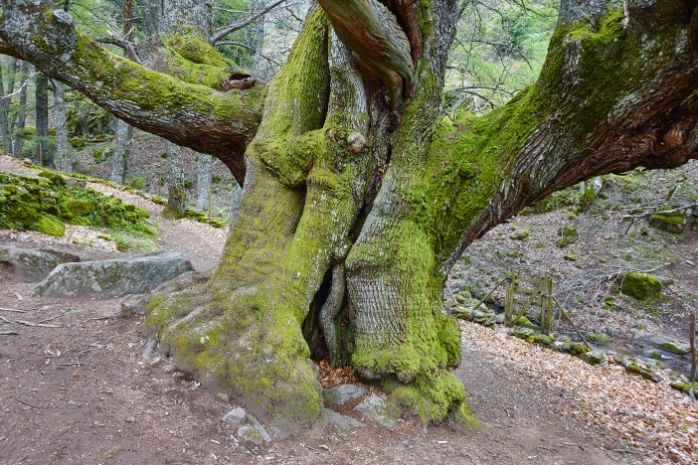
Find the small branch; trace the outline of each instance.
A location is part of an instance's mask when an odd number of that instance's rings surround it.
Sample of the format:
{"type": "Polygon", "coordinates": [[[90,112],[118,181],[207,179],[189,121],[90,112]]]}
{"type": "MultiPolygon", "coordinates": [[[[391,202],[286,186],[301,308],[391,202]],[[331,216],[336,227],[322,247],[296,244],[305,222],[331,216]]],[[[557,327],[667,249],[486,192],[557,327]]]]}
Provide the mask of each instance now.
{"type": "Polygon", "coordinates": [[[26,311],[17,309],[0,307],[0,311],[10,312],[21,313],[29,313],[26,311]]]}
{"type": "Polygon", "coordinates": [[[286,1],[287,0],[278,0],[275,2],[244,20],[218,29],[211,37],[210,42],[214,45],[226,36],[231,33],[241,29],[253,23],[270,11],[286,1]]]}

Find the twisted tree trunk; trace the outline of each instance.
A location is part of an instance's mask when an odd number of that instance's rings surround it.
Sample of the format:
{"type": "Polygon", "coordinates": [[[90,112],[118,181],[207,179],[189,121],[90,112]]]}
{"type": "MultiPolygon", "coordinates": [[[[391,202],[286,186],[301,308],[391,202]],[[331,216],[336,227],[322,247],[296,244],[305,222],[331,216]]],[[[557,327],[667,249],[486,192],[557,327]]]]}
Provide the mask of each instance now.
{"type": "MultiPolygon", "coordinates": [[[[394,404],[426,421],[438,421],[454,410],[462,419],[469,419],[463,386],[450,370],[460,362],[458,324],[441,310],[440,295],[447,272],[469,243],[525,206],[554,191],[600,174],[639,167],[672,168],[698,156],[698,16],[694,0],[633,0],[624,6],[614,1],[564,0],[546,62],[538,81],[502,107],[479,118],[464,111],[449,119],[439,111],[447,56],[457,19],[458,1],[411,2],[404,0],[323,0],[307,21],[287,62],[268,89],[259,127],[244,126],[246,113],[236,103],[225,116],[229,124],[216,126],[221,141],[254,137],[245,150],[246,177],[242,198],[219,266],[206,288],[153,296],[146,321],[181,368],[195,372],[207,385],[224,392],[270,423],[277,434],[309,426],[323,411],[318,382],[307,359],[312,355],[328,354],[335,363],[351,363],[358,375],[383,387],[394,404]]],[[[27,9],[6,7],[0,34],[0,51],[34,61],[41,69],[69,83],[88,81],[79,88],[105,107],[116,108],[135,123],[161,111],[123,92],[118,81],[108,90],[85,77],[106,76],[101,70],[103,53],[92,44],[87,59],[77,47],[60,46],[67,61],[40,51],[27,36],[13,31],[26,26],[27,9]]],[[[177,117],[203,132],[195,107],[210,96],[183,84],[172,98],[188,102],[190,110],[177,117]]],[[[150,129],[176,141],[184,137],[172,128],[172,117],[164,116],[160,124],[149,118],[150,129]]],[[[134,65],[118,61],[141,86],[149,74],[134,65]]],[[[236,167],[243,159],[207,145],[208,151],[236,167]]],[[[44,22],[49,39],[52,25],[44,22]]]]}

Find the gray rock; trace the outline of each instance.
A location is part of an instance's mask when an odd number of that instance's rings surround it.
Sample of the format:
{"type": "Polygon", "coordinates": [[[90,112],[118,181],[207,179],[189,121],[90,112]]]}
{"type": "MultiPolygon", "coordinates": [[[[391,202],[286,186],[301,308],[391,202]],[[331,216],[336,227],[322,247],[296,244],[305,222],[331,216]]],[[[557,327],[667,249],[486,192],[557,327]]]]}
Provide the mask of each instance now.
{"type": "Polygon", "coordinates": [[[238,438],[244,441],[250,442],[257,445],[261,445],[265,443],[264,439],[257,429],[250,425],[243,425],[235,432],[238,438]]]}
{"type": "Polygon", "coordinates": [[[324,409],[324,415],[326,419],[328,424],[333,426],[342,431],[349,431],[355,429],[360,428],[364,426],[364,424],[357,420],[348,416],[339,413],[333,410],[329,409],[324,409]]]}
{"type": "Polygon", "coordinates": [[[125,318],[130,318],[136,316],[143,316],[147,307],[148,299],[148,294],[128,294],[121,300],[121,316],[125,318]]]}
{"type": "Polygon", "coordinates": [[[44,248],[38,249],[42,252],[47,253],[53,255],[59,259],[60,263],[76,262],[80,262],[82,260],[78,255],[68,252],[51,248],[44,248]]]}
{"type": "Polygon", "coordinates": [[[338,405],[343,405],[366,394],[366,391],[363,387],[351,384],[345,384],[323,390],[323,398],[329,402],[338,405]]]}
{"type": "MultiPolygon", "coordinates": [[[[247,427],[252,428],[255,432],[246,431],[246,437],[242,439],[247,439],[258,444],[253,438],[258,438],[263,442],[261,443],[273,441],[270,436],[266,430],[258,420],[253,416],[248,413],[245,416],[245,420],[248,424],[247,427]]],[[[246,427],[244,426],[237,430],[240,437],[240,430],[246,427]]]]}
{"type": "Polygon", "coordinates": [[[56,267],[62,262],[53,254],[30,249],[25,249],[9,246],[11,247],[0,247],[0,276],[14,280],[29,282],[37,282],[43,280],[56,267]]]}
{"type": "Polygon", "coordinates": [[[385,427],[386,428],[391,429],[395,426],[395,422],[389,415],[385,402],[381,397],[375,396],[370,396],[358,405],[354,410],[360,413],[368,419],[385,427]]]}
{"type": "Polygon", "coordinates": [[[193,271],[188,271],[158,286],[152,293],[140,294],[129,294],[124,297],[121,302],[121,316],[125,318],[130,318],[136,316],[144,316],[149,302],[153,295],[158,294],[174,295],[182,291],[187,291],[203,283],[207,282],[210,276],[208,273],[200,273],[193,271]]]}
{"type": "Polygon", "coordinates": [[[222,421],[233,424],[238,425],[243,423],[247,415],[245,410],[241,407],[235,407],[223,416],[222,421]]]}
{"type": "Polygon", "coordinates": [[[188,271],[193,271],[193,267],[187,258],[181,254],[173,252],[164,253],[108,260],[61,264],[52,271],[34,290],[34,296],[45,297],[82,297],[106,299],[145,292],[156,288],[162,284],[188,271]]]}

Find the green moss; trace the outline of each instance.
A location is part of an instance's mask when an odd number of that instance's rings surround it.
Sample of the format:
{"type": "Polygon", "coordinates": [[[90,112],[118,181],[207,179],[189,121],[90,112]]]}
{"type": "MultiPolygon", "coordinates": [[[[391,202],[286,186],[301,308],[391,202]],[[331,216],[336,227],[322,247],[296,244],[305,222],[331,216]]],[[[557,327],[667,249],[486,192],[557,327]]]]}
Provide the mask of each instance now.
{"type": "Polygon", "coordinates": [[[528,239],[530,235],[530,230],[526,229],[527,230],[519,231],[509,236],[513,240],[523,241],[528,239]]]}
{"type": "Polygon", "coordinates": [[[59,220],[55,217],[50,215],[42,215],[32,226],[31,228],[48,235],[59,237],[63,236],[65,229],[64,224],[59,220]]]}
{"type": "Polygon", "coordinates": [[[113,197],[104,195],[86,187],[86,182],[72,177],[66,177],[49,170],[42,170],[36,178],[0,173],[0,228],[23,230],[36,230],[52,235],[63,235],[64,228],[63,223],[103,228],[110,231],[127,233],[137,237],[152,239],[155,232],[152,226],[144,220],[149,216],[147,212],[113,197]]]}
{"type": "Polygon", "coordinates": [[[620,276],[617,280],[620,291],[624,294],[639,300],[644,300],[653,299],[661,297],[662,285],[660,281],[652,275],[641,273],[630,272],[620,276]]]}
{"type": "Polygon", "coordinates": [[[403,411],[413,413],[424,424],[444,419],[450,412],[455,412],[458,419],[474,428],[478,428],[480,424],[467,407],[465,391],[463,385],[454,374],[446,371],[441,371],[433,373],[421,375],[408,385],[403,385],[393,379],[389,378],[382,383],[388,393],[390,402],[395,405],[403,411]]]}
{"type": "Polygon", "coordinates": [[[572,226],[565,226],[559,231],[558,235],[561,237],[556,241],[556,245],[560,248],[564,248],[571,244],[575,242],[578,237],[578,232],[576,228],[572,226]]]}

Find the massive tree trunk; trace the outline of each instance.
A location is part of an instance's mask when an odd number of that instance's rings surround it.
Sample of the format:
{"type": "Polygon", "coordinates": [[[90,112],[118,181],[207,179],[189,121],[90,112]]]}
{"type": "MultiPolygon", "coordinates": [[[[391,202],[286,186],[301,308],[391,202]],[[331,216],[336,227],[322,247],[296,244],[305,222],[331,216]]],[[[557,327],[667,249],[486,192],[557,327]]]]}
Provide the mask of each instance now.
{"type": "MultiPolygon", "coordinates": [[[[322,0],[307,21],[286,64],[268,88],[260,125],[245,132],[254,138],[243,153],[247,171],[242,198],[219,266],[206,288],[153,296],[146,321],[181,368],[195,372],[208,385],[227,394],[270,423],[277,434],[311,425],[323,411],[319,386],[308,357],[325,355],[335,364],[350,363],[361,377],[383,387],[394,404],[426,421],[438,421],[454,410],[460,418],[469,419],[463,386],[450,370],[460,362],[458,323],[442,311],[440,296],[446,274],[470,242],[520,209],[554,191],[604,173],[625,171],[634,167],[669,168],[698,157],[698,16],[694,0],[634,0],[625,5],[612,1],[565,0],[539,81],[501,108],[479,117],[461,111],[450,119],[439,111],[447,57],[458,15],[457,1],[410,2],[405,0],[322,0]]],[[[43,70],[73,85],[97,73],[103,53],[92,44],[89,58],[75,58],[81,52],[62,44],[65,61],[37,50],[26,34],[13,33],[32,12],[7,5],[0,33],[0,51],[34,61],[43,70]]],[[[161,114],[158,109],[124,93],[117,80],[113,89],[84,84],[79,88],[106,108],[117,108],[138,125],[139,115],[161,114]]],[[[171,127],[171,116],[149,128],[173,140],[183,140],[181,134],[163,129],[171,127]]],[[[190,105],[210,99],[195,86],[181,85],[190,105]]],[[[207,150],[235,167],[242,159],[209,146],[207,150]]],[[[147,72],[133,65],[119,62],[138,83],[147,72]]],[[[220,140],[234,139],[239,149],[241,131],[220,132],[220,140]]],[[[237,106],[225,115],[231,127],[238,111],[243,122],[245,113],[237,106]]],[[[191,111],[177,121],[189,121],[201,131],[191,111]]],[[[50,22],[43,31],[52,39],[50,22]]]]}

